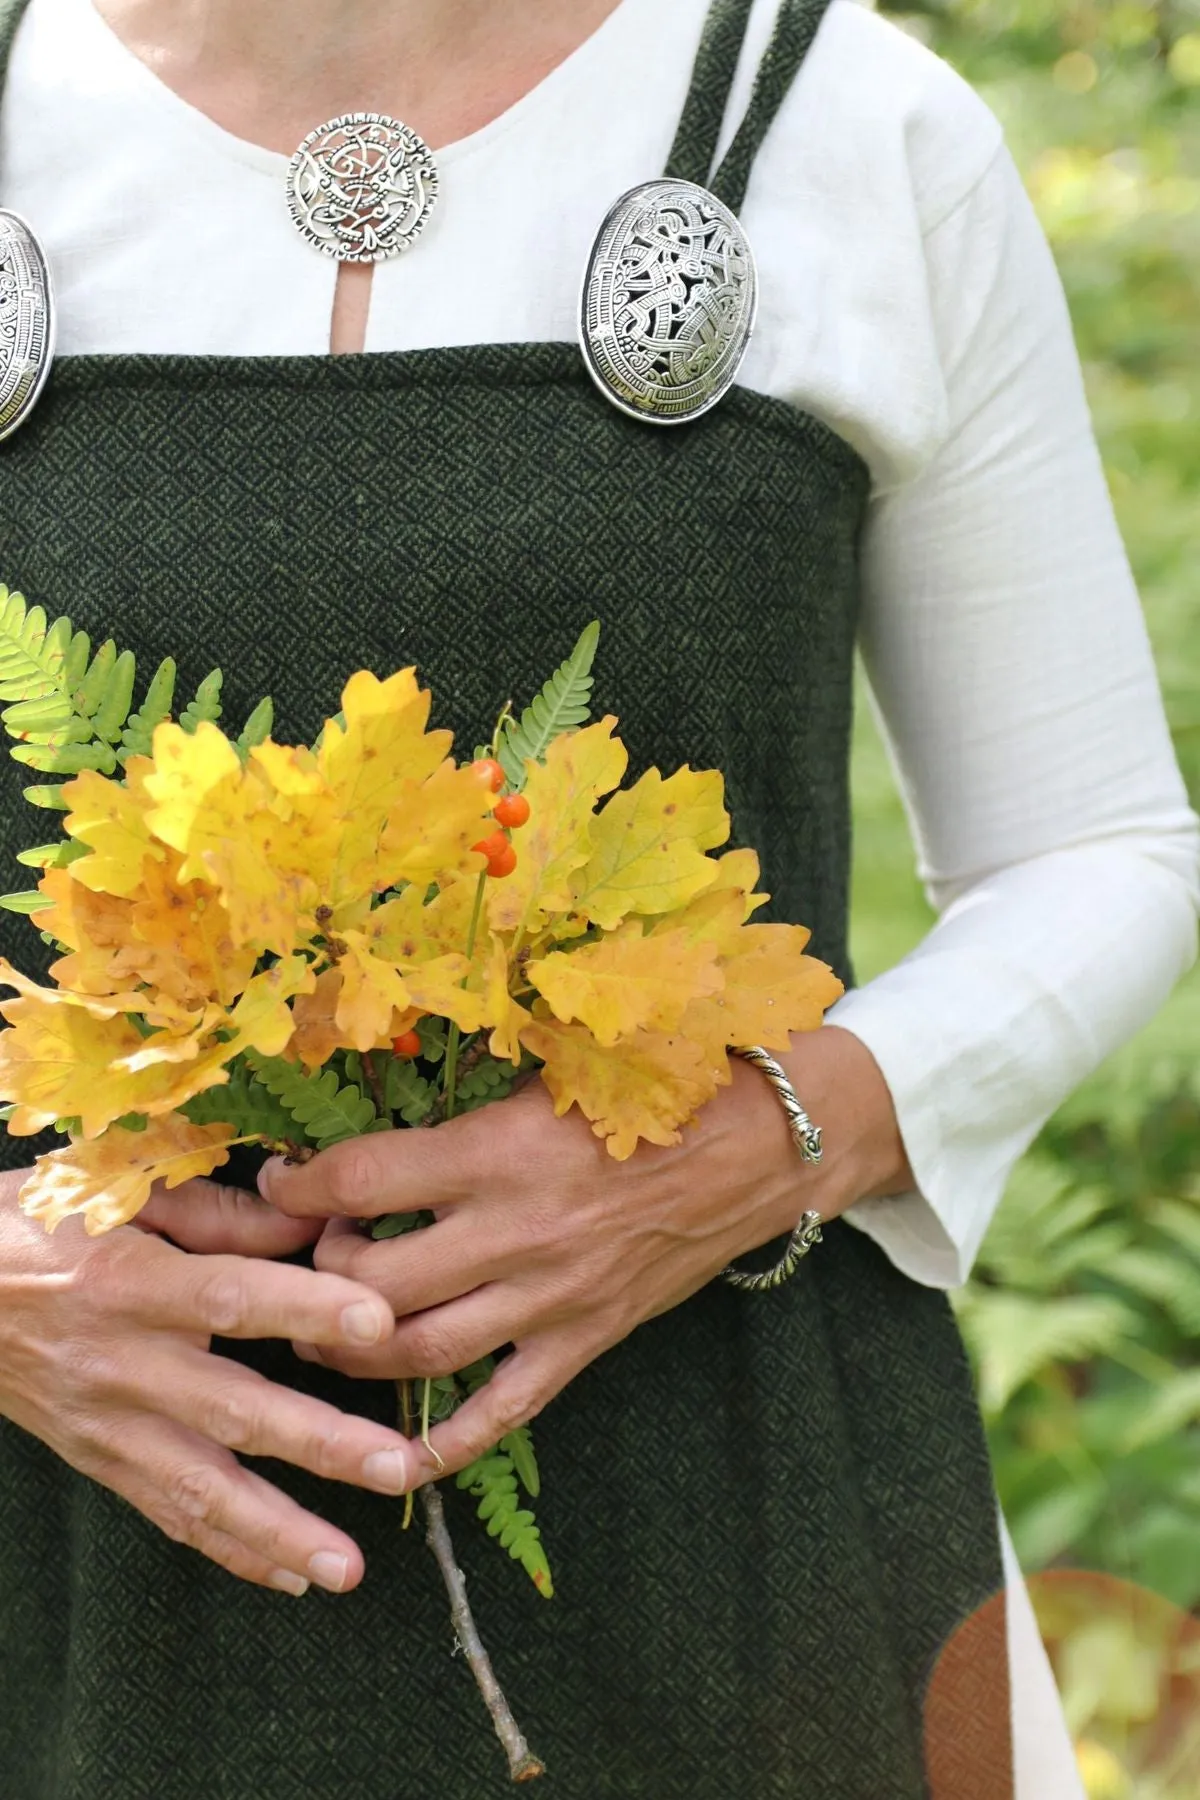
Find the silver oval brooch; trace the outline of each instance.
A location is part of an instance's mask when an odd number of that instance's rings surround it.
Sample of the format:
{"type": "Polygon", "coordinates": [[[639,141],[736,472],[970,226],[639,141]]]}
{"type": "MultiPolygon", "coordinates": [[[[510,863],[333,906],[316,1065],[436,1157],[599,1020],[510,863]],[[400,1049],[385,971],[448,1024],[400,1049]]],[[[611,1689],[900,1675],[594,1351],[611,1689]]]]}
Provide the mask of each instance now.
{"type": "Polygon", "coordinates": [[[53,360],[55,339],[55,312],[52,282],[48,262],[34,233],[19,215],[0,209],[0,439],[6,438],[25,422],[40,397],[53,360]]]}
{"type": "Polygon", "coordinates": [[[286,183],[289,212],[299,232],[315,249],[342,262],[377,263],[397,256],[410,248],[424,228],[438,196],[439,172],[429,145],[415,132],[394,118],[374,113],[352,113],[328,121],[307,136],[291,160],[286,183]]]}
{"type": "Polygon", "coordinates": [[[650,423],[666,425],[690,422],[717,404],[732,385],[753,333],[757,313],[758,283],[753,253],[736,215],[709,191],[689,181],[664,178],[640,185],[617,200],[600,228],[585,275],[580,308],[580,338],[588,370],[603,393],[623,412],[650,423]]]}

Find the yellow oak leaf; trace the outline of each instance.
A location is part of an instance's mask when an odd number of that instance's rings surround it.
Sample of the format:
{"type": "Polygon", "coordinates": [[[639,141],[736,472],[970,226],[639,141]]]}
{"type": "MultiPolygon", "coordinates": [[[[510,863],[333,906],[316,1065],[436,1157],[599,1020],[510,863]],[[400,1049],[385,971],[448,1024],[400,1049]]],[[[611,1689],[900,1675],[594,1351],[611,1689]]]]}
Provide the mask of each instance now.
{"type": "Polygon", "coordinates": [[[341,978],[335,1013],[335,1026],[353,1048],[362,1052],[372,1049],[383,1035],[395,1011],[408,1009],[413,1004],[405,981],[393,962],[374,954],[372,944],[363,932],[350,932],[340,941],[338,967],[341,978]]]}
{"type": "Polygon", "coordinates": [[[168,850],[163,864],[147,864],[143,885],[132,906],[129,934],[117,966],[137,973],[146,984],[185,1003],[207,997],[229,1006],[250,978],[257,958],[252,946],[234,945],[230,916],[210,883],[179,881],[180,857],[168,850]]]}
{"type": "MultiPolygon", "coordinates": [[[[317,758],[337,824],[336,849],[324,898],[336,908],[386,876],[382,866],[377,869],[381,836],[388,821],[406,801],[421,817],[412,819],[418,838],[438,825],[436,810],[413,800],[428,780],[445,764],[453,741],[449,731],[427,731],[431,695],[420,687],[411,667],[380,681],[367,670],[352,675],[342,694],[342,721],[327,721],[317,758]]],[[[401,853],[407,842],[400,825],[394,848],[401,853]]],[[[481,834],[477,831],[461,848],[465,851],[481,834]]],[[[408,878],[402,873],[387,876],[388,882],[408,878]]],[[[477,783],[473,799],[481,798],[477,783]]]]}
{"type": "MultiPolygon", "coordinates": [[[[144,778],[145,789],[151,803],[147,817],[148,827],[158,839],[180,852],[186,860],[180,872],[183,881],[204,877],[208,872],[200,856],[214,837],[213,810],[215,800],[241,794],[244,787],[242,763],[233,745],[212,721],[202,721],[192,734],[170,721],[157,726],[153,740],[153,769],[144,778]]],[[[237,811],[241,817],[247,811],[244,802],[237,811]]]]}
{"type": "Polygon", "coordinates": [[[166,1032],[147,1039],[124,1017],[99,1018],[78,1004],[52,1004],[30,995],[0,1005],[10,1028],[0,1032],[0,1100],[15,1104],[7,1126],[12,1135],[29,1136],[64,1117],[79,1117],[82,1137],[94,1138],[115,1120],[128,1113],[158,1114],[174,1110],[195,1094],[229,1079],[221,1065],[229,1051],[222,1045],[201,1054],[198,1038],[179,1040],[166,1032]]]}
{"type": "Polygon", "coordinates": [[[450,1019],[463,1031],[474,1032],[486,1021],[486,1007],[483,997],[464,986],[470,967],[465,956],[453,954],[404,967],[403,977],[413,1005],[426,1012],[450,1019]]]}
{"type": "Polygon", "coordinates": [[[233,1128],[222,1124],[196,1126],[177,1113],[170,1113],[137,1132],[114,1125],[92,1142],[75,1140],[66,1147],[38,1158],[19,1195],[24,1211],[52,1232],[68,1216],[83,1214],[88,1235],[98,1235],[129,1222],[144,1208],[157,1181],[171,1189],[190,1179],[207,1176],[227,1160],[229,1146],[236,1136],[233,1128]]]}
{"type": "Polygon", "coordinates": [[[343,724],[336,720],[326,722],[317,758],[324,779],[346,815],[355,811],[376,812],[382,818],[396,789],[405,782],[421,782],[443,763],[452,746],[452,734],[445,730],[427,731],[431,694],[419,686],[414,668],[408,667],[381,681],[367,670],[352,674],[342,693],[343,724]]]}
{"type": "Polygon", "coordinates": [[[535,926],[549,913],[571,910],[570,878],[591,855],[593,814],[599,800],[618,786],[629,762],[623,744],[611,735],[618,721],[612,716],[551,741],[542,764],[529,762],[524,793],[530,807],[530,820],[514,837],[518,861],[513,875],[490,885],[489,919],[496,931],[518,931],[535,926]]]}
{"type": "Polygon", "coordinates": [[[485,1024],[492,1028],[489,1043],[490,1053],[498,1060],[506,1060],[515,1065],[520,1064],[522,1053],[522,1031],[531,1021],[531,1014],[510,995],[510,950],[501,937],[493,935],[486,965],[484,982],[485,1024]]]}
{"type": "Polygon", "coordinates": [[[152,766],[148,758],[134,757],[127,766],[125,785],[89,769],[64,785],[64,798],[71,806],[64,823],[66,832],[91,852],[71,865],[71,878],[88,889],[124,898],[134,894],[141,884],[144,861],[162,856],[162,849],[153,841],[147,819],[147,798],[142,784],[152,766]]]}
{"type": "Polygon", "coordinates": [[[38,884],[39,892],[54,903],[38,914],[38,926],[59,943],[72,951],[96,952],[111,950],[126,942],[131,926],[131,906],[127,900],[94,891],[80,884],[73,878],[69,867],[46,870],[38,884]]]}
{"type": "Polygon", "coordinates": [[[601,1045],[610,1046],[642,1029],[669,1034],[675,1030],[689,1003],[718,993],[724,985],[715,944],[681,930],[646,936],[640,923],[632,921],[613,934],[568,953],[557,951],[528,966],[527,975],[561,1022],[576,1020],[587,1027],[601,1045]]]}
{"type": "Polygon", "coordinates": [[[611,1048],[603,1048],[585,1028],[552,1020],[531,1020],[522,1035],[526,1046],[545,1063],[541,1073],[560,1117],[577,1104],[616,1161],[628,1159],[642,1139],[666,1147],[680,1142],[680,1129],[715,1094],[718,1083],[700,1048],[683,1037],[643,1032],[611,1048]]]}
{"type": "Polygon", "coordinates": [[[342,976],[339,969],[330,967],[317,976],[311,993],[298,995],[293,1006],[294,1033],[290,1048],[308,1069],[321,1068],[337,1049],[354,1047],[337,1025],[337,1009],[342,987],[342,976]]]}
{"type": "Polygon", "coordinates": [[[475,905],[478,881],[474,875],[450,880],[426,903],[426,884],[415,883],[371,912],[361,924],[373,940],[379,952],[404,965],[429,960],[443,955],[465,952],[475,905]]]}
{"type": "Polygon", "coordinates": [[[714,771],[696,772],[685,766],[666,780],[652,768],[630,789],[615,794],[594,822],[592,856],[572,879],[573,907],[604,928],[609,930],[630,914],[654,915],[676,909],[713,883],[718,866],[703,852],[724,842],[729,834],[722,775],[714,771]]]}
{"type": "Polygon", "coordinates": [[[394,790],[387,819],[377,850],[372,844],[370,856],[354,870],[354,880],[389,886],[407,882],[423,887],[460,871],[480,872],[485,866],[483,858],[471,848],[497,828],[490,812],[494,797],[471,769],[444,762],[423,782],[400,782],[394,790]]]}
{"type": "Polygon", "coordinates": [[[313,993],[317,978],[311,965],[301,956],[292,956],[255,975],[228,1016],[228,1023],[236,1036],[225,1047],[227,1059],[243,1050],[252,1049],[265,1056],[278,1056],[284,1049],[293,1035],[294,1021],[288,1001],[297,995],[313,993]]]}
{"type": "Polygon", "coordinates": [[[845,989],[827,965],[803,953],[811,934],[801,927],[785,925],[744,925],[738,933],[732,948],[720,958],[725,984],[722,994],[693,1003],[682,1019],[681,1031],[704,1042],[737,1047],[760,1045],[769,1049],[787,1050],[792,1033],[819,1028],[825,1012],[845,989]]]}
{"type": "MultiPolygon", "coordinates": [[[[319,869],[321,848],[330,842],[328,827],[322,834],[316,818],[324,794],[307,792],[310,783],[297,779],[296,791],[280,796],[270,783],[270,754],[243,768],[236,751],[216,726],[205,720],[192,735],[169,723],[157,727],[154,738],[154,769],[144,783],[152,802],[147,821],[157,838],[182,854],[179,881],[205,880],[216,886],[228,913],[230,933],[236,946],[253,946],[258,952],[290,953],[310,932],[318,894],[313,871],[319,869]]],[[[283,752],[289,768],[305,753],[283,752]]]]}
{"type": "MultiPolygon", "coordinates": [[[[43,987],[14,967],[6,959],[0,958],[0,986],[11,986],[23,998],[46,1008],[66,1006],[79,1008],[98,1020],[108,1020],[131,1010],[129,1002],[136,1003],[138,996],[134,994],[95,994],[62,986],[50,988],[43,987]]],[[[0,1013],[14,1002],[0,1003],[0,1013]]]]}

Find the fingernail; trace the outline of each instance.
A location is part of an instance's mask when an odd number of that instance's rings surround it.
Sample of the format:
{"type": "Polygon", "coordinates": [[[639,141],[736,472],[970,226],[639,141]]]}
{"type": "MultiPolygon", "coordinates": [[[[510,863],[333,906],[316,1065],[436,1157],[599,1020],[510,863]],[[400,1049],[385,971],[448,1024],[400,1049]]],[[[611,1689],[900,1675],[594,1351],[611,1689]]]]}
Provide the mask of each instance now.
{"type": "Polygon", "coordinates": [[[365,1458],[363,1466],[364,1479],[372,1486],[383,1492],[395,1495],[404,1493],[408,1485],[408,1462],[404,1453],[394,1449],[373,1453],[365,1458]]]}
{"type": "Polygon", "coordinates": [[[311,1584],[307,1579],[289,1570],[280,1568],[274,1571],[270,1578],[270,1584],[273,1588],[297,1597],[302,1597],[308,1592],[311,1584]]]}
{"type": "Polygon", "coordinates": [[[283,1166],[283,1158],[276,1156],[271,1158],[260,1168],[257,1178],[257,1185],[260,1196],[265,1200],[270,1200],[270,1192],[277,1170],[283,1166]]]}
{"type": "Polygon", "coordinates": [[[348,1572],[348,1560],[344,1556],[329,1552],[319,1552],[312,1557],[309,1564],[309,1570],[313,1581],[322,1588],[332,1592],[341,1592],[345,1585],[348,1572]]]}
{"type": "Polygon", "coordinates": [[[341,1325],[344,1336],[357,1344],[376,1345],[383,1335],[383,1327],[377,1310],[368,1303],[359,1301],[342,1311],[341,1325]]]}

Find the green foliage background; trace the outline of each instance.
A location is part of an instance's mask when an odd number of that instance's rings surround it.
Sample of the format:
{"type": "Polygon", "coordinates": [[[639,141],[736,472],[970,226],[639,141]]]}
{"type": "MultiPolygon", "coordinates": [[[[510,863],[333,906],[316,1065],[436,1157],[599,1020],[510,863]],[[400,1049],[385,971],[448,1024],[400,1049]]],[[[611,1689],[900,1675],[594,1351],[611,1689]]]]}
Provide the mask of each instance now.
{"type": "MultiPolygon", "coordinates": [[[[1102,1569],[1156,1590],[1184,1610],[1200,1607],[1200,1091],[1192,1073],[1200,1030],[1200,973],[1189,978],[1160,1017],[1093,1077],[1052,1124],[1016,1174],[960,1311],[979,1377],[1002,1497],[1026,1568],[1063,1564],[1102,1569]]],[[[1068,293],[1111,490],[1140,583],[1180,759],[1194,799],[1200,799],[1200,0],[929,0],[886,10],[955,65],[997,111],[1050,237],[1068,293]]],[[[889,965],[922,935],[931,918],[915,879],[904,816],[866,706],[857,725],[854,952],[861,979],[889,965]]],[[[1166,1795],[1185,1791],[1147,1772],[1131,1787],[1140,1727],[1127,1670],[1117,1658],[1109,1678],[1078,1681],[1067,1699],[1076,1730],[1115,1744],[1118,1760],[1095,1776],[1095,1793],[1166,1795]]]]}

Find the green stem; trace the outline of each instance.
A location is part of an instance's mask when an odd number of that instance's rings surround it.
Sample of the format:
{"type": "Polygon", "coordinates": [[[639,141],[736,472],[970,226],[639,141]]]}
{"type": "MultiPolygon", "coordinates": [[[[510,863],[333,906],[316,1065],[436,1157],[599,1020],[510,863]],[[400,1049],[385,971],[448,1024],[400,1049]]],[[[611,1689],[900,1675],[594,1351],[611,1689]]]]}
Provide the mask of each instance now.
{"type": "MultiPolygon", "coordinates": [[[[448,1032],[443,1091],[444,1095],[444,1116],[448,1121],[455,1113],[458,1062],[461,1034],[459,1027],[452,1023],[448,1032]]],[[[474,954],[486,891],[487,871],[479,876],[474,906],[469,928],[465,954],[469,963],[474,954]]]]}

